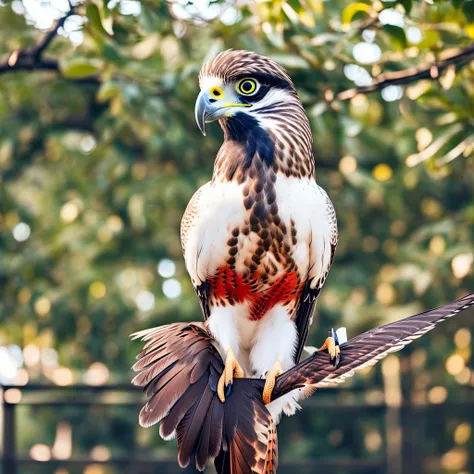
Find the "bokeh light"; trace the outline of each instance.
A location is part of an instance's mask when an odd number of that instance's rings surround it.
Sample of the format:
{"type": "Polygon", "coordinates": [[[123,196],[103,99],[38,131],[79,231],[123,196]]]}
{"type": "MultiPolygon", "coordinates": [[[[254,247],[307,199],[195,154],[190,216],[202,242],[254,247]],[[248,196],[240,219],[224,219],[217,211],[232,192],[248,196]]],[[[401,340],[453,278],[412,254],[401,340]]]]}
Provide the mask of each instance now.
{"type": "Polygon", "coordinates": [[[420,43],[423,39],[423,32],[417,27],[412,26],[407,28],[406,33],[407,38],[409,42],[413,44],[416,44],[420,43]]]}
{"type": "Polygon", "coordinates": [[[378,17],[380,21],[383,25],[390,25],[397,26],[403,28],[405,23],[403,15],[400,11],[392,8],[388,8],[383,10],[379,13],[378,17]]]}
{"type": "Polygon", "coordinates": [[[136,304],[138,308],[142,311],[148,311],[152,309],[155,305],[155,298],[154,294],[149,291],[146,290],[142,290],[137,294],[136,299],[136,304]]]}
{"type": "Polygon", "coordinates": [[[339,168],[342,174],[349,175],[356,171],[357,167],[357,162],[355,158],[351,155],[347,155],[342,158],[341,159],[339,163],[339,168]]]}
{"type": "Polygon", "coordinates": [[[15,379],[17,375],[19,370],[23,364],[23,357],[21,349],[15,345],[11,345],[9,346],[0,346],[0,383],[12,383],[15,379]]]}
{"type": "Polygon", "coordinates": [[[368,71],[360,66],[353,64],[349,64],[344,66],[344,73],[346,77],[354,82],[358,86],[367,86],[372,82],[372,78],[368,71]]]}
{"type": "Polygon", "coordinates": [[[435,404],[441,404],[445,402],[447,398],[448,394],[447,390],[445,387],[441,386],[437,386],[432,388],[431,388],[428,393],[428,399],[430,403],[435,404]]]}
{"type": "Polygon", "coordinates": [[[60,216],[63,221],[67,223],[70,223],[74,221],[78,217],[79,213],[79,209],[76,203],[74,202],[69,202],[64,204],[61,208],[60,212],[60,216]]]}
{"type": "Polygon", "coordinates": [[[379,46],[374,43],[360,42],[354,46],[352,51],[354,59],[361,64],[371,64],[376,62],[380,60],[382,54],[379,46]]]}
{"type": "Polygon", "coordinates": [[[364,439],[364,443],[366,448],[368,452],[374,453],[380,450],[382,446],[383,442],[383,440],[379,432],[375,430],[371,430],[365,435],[364,439]]]}
{"type": "Polygon", "coordinates": [[[56,437],[53,446],[51,450],[53,458],[60,460],[66,460],[71,458],[72,452],[72,425],[68,422],[59,422],[56,428],[56,437]]]}
{"type": "Polygon", "coordinates": [[[35,302],[34,307],[35,311],[38,315],[43,317],[48,315],[51,309],[51,304],[50,300],[46,297],[42,296],[35,302]]]}
{"type": "Polygon", "coordinates": [[[456,444],[461,445],[465,444],[470,440],[472,431],[470,423],[462,423],[457,426],[455,431],[454,434],[454,439],[456,443],[456,444]]]}
{"type": "Polygon", "coordinates": [[[34,366],[40,362],[41,352],[40,354],[40,349],[34,344],[28,344],[24,347],[23,352],[24,359],[25,365],[26,365],[30,367],[34,366]]]}
{"type": "Polygon", "coordinates": [[[31,229],[29,225],[23,222],[19,222],[21,223],[16,224],[12,232],[14,239],[18,241],[19,242],[23,242],[27,240],[30,236],[31,234],[31,229]]]}
{"type": "Polygon", "coordinates": [[[467,276],[471,272],[472,264],[474,260],[474,256],[473,253],[462,253],[455,256],[452,260],[451,265],[453,274],[457,279],[461,279],[467,276]]]}
{"type": "Polygon", "coordinates": [[[182,289],[181,288],[181,284],[178,280],[174,279],[167,279],[163,284],[162,289],[163,287],[163,292],[167,298],[172,299],[178,298],[181,294],[182,289]]]}
{"type": "Polygon", "coordinates": [[[458,348],[462,349],[470,347],[471,341],[471,332],[469,329],[465,328],[461,328],[456,331],[456,332],[454,336],[454,341],[455,343],[458,348]]]}
{"type": "Polygon", "coordinates": [[[96,281],[91,284],[89,288],[89,292],[92,297],[96,299],[101,299],[105,297],[107,293],[107,289],[105,285],[102,281],[96,281]]]}
{"type": "Polygon", "coordinates": [[[96,464],[92,464],[88,466],[85,469],[83,474],[105,474],[105,469],[102,465],[96,464]]]}
{"type": "Polygon", "coordinates": [[[22,398],[22,391],[16,388],[10,388],[5,391],[3,395],[4,397],[5,402],[9,403],[10,404],[19,404],[22,398]]]}
{"type": "Polygon", "coordinates": [[[52,379],[55,384],[60,386],[64,386],[71,385],[74,381],[74,376],[72,370],[66,367],[59,367],[55,369],[54,370],[52,374],[52,379]]]}
{"type": "Polygon", "coordinates": [[[44,444],[39,443],[32,446],[29,452],[30,457],[36,461],[42,462],[46,462],[50,460],[51,458],[51,448],[48,446],[44,444]]]}
{"type": "Polygon", "coordinates": [[[95,461],[105,462],[109,460],[111,457],[111,452],[110,450],[107,446],[99,445],[93,448],[90,454],[91,458],[95,461]]]}
{"type": "Polygon", "coordinates": [[[467,453],[465,449],[458,448],[454,448],[445,454],[442,458],[442,464],[443,468],[452,471],[458,472],[465,467],[468,458],[467,453]]]}
{"type": "Polygon", "coordinates": [[[383,163],[378,163],[380,164],[376,165],[372,173],[375,179],[382,182],[387,181],[391,179],[393,175],[393,171],[391,167],[387,164],[383,163]]]}
{"type": "Polygon", "coordinates": [[[402,87],[397,85],[390,85],[381,90],[381,94],[383,99],[388,102],[393,102],[399,100],[403,97],[404,92],[402,87]]]}
{"type": "Polygon", "coordinates": [[[90,385],[104,385],[109,381],[110,375],[109,370],[105,364],[98,362],[94,362],[96,363],[91,364],[86,372],[85,377],[85,382],[90,385]]]}
{"type": "Polygon", "coordinates": [[[465,362],[462,356],[458,354],[453,354],[447,359],[446,364],[446,369],[449,374],[454,376],[458,374],[463,370],[465,366],[465,362]]]}
{"type": "Polygon", "coordinates": [[[172,260],[168,259],[164,259],[159,262],[157,266],[157,270],[160,276],[164,278],[169,278],[174,276],[176,270],[176,266],[174,262],[172,260]]]}

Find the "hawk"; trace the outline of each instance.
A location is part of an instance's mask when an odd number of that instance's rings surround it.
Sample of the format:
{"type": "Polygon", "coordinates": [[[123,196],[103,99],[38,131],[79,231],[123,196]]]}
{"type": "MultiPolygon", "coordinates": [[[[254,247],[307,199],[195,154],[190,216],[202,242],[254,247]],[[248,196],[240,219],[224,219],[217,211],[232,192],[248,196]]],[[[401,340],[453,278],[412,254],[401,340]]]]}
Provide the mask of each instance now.
{"type": "MultiPolygon", "coordinates": [[[[219,54],[204,65],[199,76],[200,89],[195,108],[195,119],[204,136],[206,123],[218,121],[224,133],[224,140],[216,158],[212,179],[195,193],[188,205],[181,222],[181,240],[186,266],[199,299],[207,328],[212,335],[225,362],[224,369],[218,385],[219,398],[223,403],[230,392],[234,378],[253,377],[266,379],[263,400],[269,404],[276,377],[296,364],[299,360],[306,340],[317,298],[326,279],[334,257],[338,234],[335,210],[326,192],[316,183],[310,124],[290,76],[281,66],[271,59],[249,51],[229,50],[219,54]]],[[[292,415],[298,405],[290,395],[269,407],[276,421],[281,411],[292,415]]],[[[322,348],[327,348],[335,366],[339,361],[339,348],[334,337],[329,337],[322,348]]]]}

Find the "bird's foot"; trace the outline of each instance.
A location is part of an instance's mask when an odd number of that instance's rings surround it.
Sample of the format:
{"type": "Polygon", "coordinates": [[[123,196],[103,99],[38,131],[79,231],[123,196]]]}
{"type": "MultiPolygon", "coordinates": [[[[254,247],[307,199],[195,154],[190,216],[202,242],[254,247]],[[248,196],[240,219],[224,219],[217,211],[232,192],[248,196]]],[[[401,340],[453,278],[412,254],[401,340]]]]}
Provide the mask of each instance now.
{"type": "Polygon", "coordinates": [[[330,358],[330,362],[337,368],[340,364],[341,358],[341,352],[338,337],[333,328],[329,332],[329,336],[324,343],[318,350],[319,351],[327,350],[329,354],[330,358]]]}
{"type": "Polygon", "coordinates": [[[217,389],[217,393],[220,400],[223,404],[225,401],[225,397],[230,395],[234,378],[244,378],[244,373],[238,362],[231,348],[227,350],[225,365],[224,370],[219,380],[217,389]]]}
{"type": "Polygon", "coordinates": [[[271,368],[267,373],[263,392],[263,396],[262,396],[264,404],[270,404],[271,400],[272,393],[275,386],[276,378],[277,377],[282,374],[282,367],[280,361],[277,360],[271,368]]]}

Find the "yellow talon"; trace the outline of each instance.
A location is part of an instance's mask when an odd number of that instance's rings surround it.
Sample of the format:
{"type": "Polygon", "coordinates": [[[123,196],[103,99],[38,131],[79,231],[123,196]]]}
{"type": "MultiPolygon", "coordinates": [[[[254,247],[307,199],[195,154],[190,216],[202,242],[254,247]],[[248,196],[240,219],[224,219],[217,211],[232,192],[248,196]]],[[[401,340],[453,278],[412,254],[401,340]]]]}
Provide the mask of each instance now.
{"type": "Polygon", "coordinates": [[[217,393],[220,400],[223,404],[225,401],[225,390],[229,385],[233,383],[234,378],[244,378],[244,373],[237,360],[232,350],[228,348],[227,352],[224,370],[219,380],[217,389],[217,393]]]}
{"type": "Polygon", "coordinates": [[[336,367],[338,367],[340,363],[340,351],[341,353],[340,347],[337,341],[335,336],[329,336],[326,340],[322,346],[317,350],[320,351],[327,350],[329,354],[330,358],[330,362],[336,367]]]}
{"type": "Polygon", "coordinates": [[[282,374],[282,367],[280,361],[276,361],[270,370],[268,371],[263,392],[263,396],[262,396],[264,404],[270,404],[271,400],[272,393],[275,386],[276,378],[282,374]]]}

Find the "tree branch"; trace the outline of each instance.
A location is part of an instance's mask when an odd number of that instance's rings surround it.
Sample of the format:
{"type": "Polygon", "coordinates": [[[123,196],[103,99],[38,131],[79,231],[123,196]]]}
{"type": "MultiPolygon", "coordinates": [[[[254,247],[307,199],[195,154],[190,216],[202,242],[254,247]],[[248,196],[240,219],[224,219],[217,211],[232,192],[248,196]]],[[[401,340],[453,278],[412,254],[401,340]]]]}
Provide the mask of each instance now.
{"type": "Polygon", "coordinates": [[[70,2],[69,4],[69,9],[66,13],[64,17],[60,18],[57,22],[43,37],[37,44],[35,48],[31,52],[35,57],[39,59],[42,55],[45,50],[46,50],[57,35],[60,28],[63,27],[68,17],[74,13],[74,9],[70,2]]]}
{"type": "Polygon", "coordinates": [[[436,79],[440,76],[441,71],[452,65],[456,66],[460,66],[474,59],[474,43],[471,43],[468,47],[461,49],[458,53],[454,55],[429,65],[425,65],[417,66],[400,71],[388,72],[380,75],[376,78],[368,85],[350,89],[337,93],[333,99],[344,101],[352,98],[359,94],[366,94],[380,90],[390,85],[404,84],[414,82],[425,78],[432,79],[436,79]]]}
{"type": "Polygon", "coordinates": [[[12,53],[9,56],[4,62],[0,63],[0,74],[12,71],[18,71],[22,70],[27,71],[35,70],[54,71],[59,71],[59,66],[57,60],[47,59],[36,59],[30,51],[25,51],[17,50],[12,53]]]}
{"type": "Polygon", "coordinates": [[[59,72],[59,65],[57,60],[42,58],[43,54],[57,35],[59,30],[64,24],[67,18],[74,13],[74,8],[69,1],[69,11],[61,18],[55,24],[36,44],[33,48],[24,50],[20,49],[14,51],[8,54],[0,64],[0,74],[12,71],[27,70],[37,70],[54,71],[59,72]]]}

